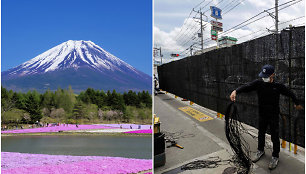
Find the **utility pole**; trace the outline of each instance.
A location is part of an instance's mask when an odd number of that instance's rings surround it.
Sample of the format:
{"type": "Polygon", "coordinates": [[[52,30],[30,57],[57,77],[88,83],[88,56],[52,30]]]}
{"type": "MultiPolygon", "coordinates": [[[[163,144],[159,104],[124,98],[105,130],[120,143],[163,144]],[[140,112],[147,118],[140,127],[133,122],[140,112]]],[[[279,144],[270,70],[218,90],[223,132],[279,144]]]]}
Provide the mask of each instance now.
{"type": "Polygon", "coordinates": [[[278,42],[279,44],[278,37],[279,39],[278,34],[278,21],[279,23],[278,18],[278,0],[275,0],[275,30],[276,44],[276,48],[275,46],[276,52],[276,60],[278,60],[278,51],[279,53],[278,44],[279,46],[278,42]]]}
{"type": "MultiPolygon", "coordinates": [[[[279,41],[279,36],[278,32],[279,34],[278,24],[279,20],[278,19],[278,0],[275,0],[275,15],[274,15],[266,10],[264,11],[267,12],[275,21],[275,30],[269,30],[268,28],[268,31],[270,31],[274,33],[275,39],[275,59],[278,60],[278,56],[279,48],[278,49],[279,41]]],[[[278,69],[278,64],[277,65],[276,63],[275,68],[278,69]]]]}
{"type": "Polygon", "coordinates": [[[161,63],[162,65],[162,60],[163,54],[162,56],[161,46],[159,49],[160,53],[161,63]]]}
{"type": "Polygon", "coordinates": [[[203,14],[205,13],[201,12],[201,8],[199,11],[195,11],[193,8],[193,11],[200,14],[200,18],[195,18],[194,16],[195,19],[199,19],[200,21],[200,32],[202,33],[199,33],[201,38],[201,52],[203,49],[203,44],[204,46],[203,39],[203,32],[204,28],[203,23],[203,16],[206,16],[207,20],[208,20],[207,16],[203,14]]]}
{"type": "Polygon", "coordinates": [[[278,0],[275,0],[275,31],[276,29],[275,33],[278,34],[278,21],[279,23],[278,18],[278,0]]]}
{"type": "Polygon", "coordinates": [[[201,33],[201,50],[203,50],[203,28],[202,15],[203,15],[201,11],[200,12],[200,19],[201,33]]]}
{"type": "Polygon", "coordinates": [[[159,55],[161,59],[161,65],[162,63],[162,59],[163,55],[162,54],[161,47],[159,48],[155,47],[154,46],[153,51],[154,49],[153,56],[156,57],[156,55],[158,52],[156,51],[159,51],[159,55]]]}
{"type": "MultiPolygon", "coordinates": [[[[279,36],[278,31],[279,33],[278,24],[279,20],[278,19],[278,0],[275,0],[275,40],[276,38],[275,43],[275,52],[276,60],[280,59],[279,58],[278,53],[279,55],[279,36]]],[[[276,62],[275,67],[277,69],[278,69],[278,65],[276,62]]]]}
{"type": "Polygon", "coordinates": [[[193,48],[191,47],[194,45],[191,45],[190,48],[190,56],[192,56],[192,52],[193,48]]]}

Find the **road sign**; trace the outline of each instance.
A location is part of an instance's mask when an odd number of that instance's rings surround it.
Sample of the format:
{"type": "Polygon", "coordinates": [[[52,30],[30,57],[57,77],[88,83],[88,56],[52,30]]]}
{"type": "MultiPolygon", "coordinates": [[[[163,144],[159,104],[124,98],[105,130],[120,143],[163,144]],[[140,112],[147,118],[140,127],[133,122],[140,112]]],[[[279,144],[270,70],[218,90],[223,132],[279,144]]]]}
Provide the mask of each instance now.
{"type": "Polygon", "coordinates": [[[222,32],[223,30],[223,28],[222,27],[212,26],[211,25],[211,30],[214,30],[222,32]]]}
{"type": "Polygon", "coordinates": [[[217,36],[211,35],[211,39],[213,40],[217,40],[217,36]]]}
{"type": "Polygon", "coordinates": [[[217,31],[215,30],[211,30],[211,35],[216,36],[217,36],[217,31]]]}
{"type": "Polygon", "coordinates": [[[216,19],[222,19],[221,12],[223,11],[221,9],[214,6],[210,6],[211,10],[211,17],[212,17],[216,19]]]}
{"type": "Polygon", "coordinates": [[[215,30],[211,30],[211,36],[212,40],[217,40],[217,38],[218,32],[215,30]]]}
{"type": "Polygon", "coordinates": [[[221,27],[224,25],[220,22],[215,21],[211,20],[210,22],[212,26],[221,27]]]}

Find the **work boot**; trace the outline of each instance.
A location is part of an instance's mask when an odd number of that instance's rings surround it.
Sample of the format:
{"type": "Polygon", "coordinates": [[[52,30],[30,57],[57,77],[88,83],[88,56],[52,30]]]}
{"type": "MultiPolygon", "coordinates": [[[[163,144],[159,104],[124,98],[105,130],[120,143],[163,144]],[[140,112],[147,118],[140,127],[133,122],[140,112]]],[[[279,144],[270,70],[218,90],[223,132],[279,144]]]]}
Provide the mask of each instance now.
{"type": "Polygon", "coordinates": [[[269,164],[269,169],[272,170],[276,168],[278,164],[279,160],[279,158],[275,157],[272,156],[272,158],[269,164]]]}
{"type": "Polygon", "coordinates": [[[255,154],[252,160],[253,163],[255,163],[266,153],[263,151],[258,150],[255,154]]]}

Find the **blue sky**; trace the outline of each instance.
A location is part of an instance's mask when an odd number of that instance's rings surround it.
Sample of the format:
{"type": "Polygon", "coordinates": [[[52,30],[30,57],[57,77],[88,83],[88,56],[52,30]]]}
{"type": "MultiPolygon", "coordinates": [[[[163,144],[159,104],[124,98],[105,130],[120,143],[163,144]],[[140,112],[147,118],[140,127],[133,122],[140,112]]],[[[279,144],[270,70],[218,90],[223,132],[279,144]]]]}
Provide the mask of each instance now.
{"type": "Polygon", "coordinates": [[[126,62],[141,71],[150,75],[152,70],[152,2],[149,0],[134,0],[130,1],[122,0],[117,1],[95,0],[6,0],[2,0],[1,19],[1,43],[2,47],[1,64],[1,71],[5,71],[33,58],[47,50],[63,42],[70,40],[90,40],[112,54],[126,62]]]}

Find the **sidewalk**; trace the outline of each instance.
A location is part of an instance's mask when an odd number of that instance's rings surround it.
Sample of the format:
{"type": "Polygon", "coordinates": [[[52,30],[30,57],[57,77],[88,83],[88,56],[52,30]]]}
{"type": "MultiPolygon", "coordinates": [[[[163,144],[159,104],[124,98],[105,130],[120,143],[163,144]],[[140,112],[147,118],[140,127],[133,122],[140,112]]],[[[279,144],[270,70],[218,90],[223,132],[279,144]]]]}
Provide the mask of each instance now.
{"type": "MultiPolygon", "coordinates": [[[[220,165],[215,168],[181,171],[180,168],[183,165],[196,160],[204,159],[208,160],[208,157],[219,157],[223,160],[230,159],[231,155],[233,154],[225,135],[224,128],[224,121],[216,117],[216,112],[207,109],[198,105],[194,104],[190,107],[189,102],[181,101],[181,98],[175,98],[173,94],[158,94],[154,99],[154,113],[161,119],[161,131],[172,132],[172,133],[181,132],[182,136],[178,139],[177,143],[185,148],[183,150],[176,147],[166,148],[166,165],[158,168],[154,169],[154,173],[184,173],[188,174],[205,173],[212,174],[219,173],[223,173],[224,170],[231,166],[228,164],[220,165]],[[209,116],[214,119],[201,122],[180,110],[183,107],[189,107],[209,116]]],[[[294,174],[305,173],[305,164],[304,149],[300,147],[298,149],[298,154],[296,155],[288,151],[288,142],[286,149],[281,149],[279,165],[275,170],[271,171],[268,168],[268,164],[271,158],[271,149],[266,149],[266,155],[259,161],[253,165],[252,173],[292,173],[294,170],[294,174]]],[[[244,137],[250,146],[250,150],[254,152],[256,151],[257,141],[250,137],[244,137]]],[[[246,125],[245,128],[252,131],[252,134],[257,135],[257,129],[246,125]]],[[[268,135],[266,140],[271,140],[268,135]]]]}

